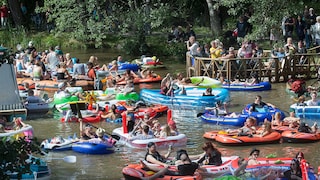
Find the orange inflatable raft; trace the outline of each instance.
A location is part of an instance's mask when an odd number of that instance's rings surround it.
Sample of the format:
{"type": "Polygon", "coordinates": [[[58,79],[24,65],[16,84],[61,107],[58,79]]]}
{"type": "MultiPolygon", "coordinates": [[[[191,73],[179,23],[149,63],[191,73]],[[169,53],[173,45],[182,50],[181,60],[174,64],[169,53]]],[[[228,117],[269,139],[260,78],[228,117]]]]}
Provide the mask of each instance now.
{"type": "MultiPolygon", "coordinates": [[[[149,83],[160,82],[162,79],[160,75],[156,76],[158,77],[152,77],[143,79],[141,78],[134,78],[134,84],[145,83],[149,83]]],[[[119,85],[125,85],[126,83],[126,81],[121,81],[116,83],[119,85]]]]}
{"type": "Polygon", "coordinates": [[[281,138],[281,134],[278,132],[275,131],[263,137],[257,136],[233,136],[221,134],[217,134],[215,138],[216,141],[224,145],[245,145],[260,144],[279,143],[281,138]]]}
{"type": "MultiPolygon", "coordinates": [[[[102,114],[101,110],[97,115],[92,116],[82,117],[82,121],[85,123],[93,123],[100,122],[102,119],[101,114],[102,114]]],[[[76,116],[71,115],[71,116],[68,117],[68,112],[67,115],[61,118],[60,121],[63,122],[79,122],[79,118],[76,116]]]]}
{"type": "MultiPolygon", "coordinates": [[[[49,91],[57,91],[58,89],[58,83],[59,85],[60,81],[47,80],[35,81],[29,78],[17,78],[17,83],[20,91],[21,90],[25,90],[24,84],[27,83],[29,84],[29,88],[32,89],[34,89],[36,85],[42,90],[49,91]]],[[[93,81],[81,80],[76,80],[74,84],[71,86],[82,87],[83,90],[91,90],[93,89],[94,83],[93,81]]]]}
{"type": "Polygon", "coordinates": [[[320,140],[320,132],[316,133],[307,133],[301,132],[294,130],[296,131],[283,131],[281,135],[282,135],[283,142],[296,143],[304,143],[315,142],[320,140]]]}
{"type": "MultiPolygon", "coordinates": [[[[123,168],[122,171],[124,178],[128,180],[132,180],[136,179],[137,180],[143,178],[141,177],[146,177],[151,176],[156,172],[145,170],[144,170],[140,164],[129,164],[129,165],[123,168]]],[[[155,180],[198,180],[202,179],[202,177],[198,172],[194,172],[196,173],[192,176],[177,176],[165,175],[158,178],[155,180]]],[[[170,170],[176,170],[171,168],[170,168],[170,170]]]]}

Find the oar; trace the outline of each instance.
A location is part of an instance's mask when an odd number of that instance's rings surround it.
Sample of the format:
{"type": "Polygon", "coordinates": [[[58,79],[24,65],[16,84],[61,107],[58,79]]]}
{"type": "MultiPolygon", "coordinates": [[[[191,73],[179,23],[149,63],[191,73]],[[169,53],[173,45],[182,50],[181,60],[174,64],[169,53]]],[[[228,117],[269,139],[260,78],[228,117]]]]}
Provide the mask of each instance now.
{"type": "Polygon", "coordinates": [[[57,160],[61,160],[61,159],[68,163],[75,163],[77,160],[76,156],[66,156],[62,158],[51,158],[49,159],[57,160]]]}
{"type": "MultiPolygon", "coordinates": [[[[119,135],[114,135],[110,133],[106,132],[105,133],[109,135],[114,139],[119,140],[120,140],[121,137],[117,136],[119,135]]],[[[86,124],[88,124],[94,128],[98,129],[99,128],[89,123],[86,124]]]]}

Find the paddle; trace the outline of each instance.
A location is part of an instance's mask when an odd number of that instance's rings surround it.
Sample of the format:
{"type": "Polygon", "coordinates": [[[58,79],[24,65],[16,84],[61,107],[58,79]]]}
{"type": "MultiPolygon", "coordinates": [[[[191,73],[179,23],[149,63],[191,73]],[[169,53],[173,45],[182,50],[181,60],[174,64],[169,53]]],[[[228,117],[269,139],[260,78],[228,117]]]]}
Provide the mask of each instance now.
{"type": "MultiPolygon", "coordinates": [[[[111,134],[112,133],[104,132],[107,134],[111,136],[112,138],[118,140],[116,141],[120,140],[121,137],[120,136],[111,134]]],[[[89,123],[86,124],[88,124],[94,128],[98,129],[99,128],[89,123]]]]}
{"type": "Polygon", "coordinates": [[[62,158],[49,158],[55,160],[60,160],[61,159],[68,163],[75,163],[77,160],[76,156],[66,156],[62,158]]]}

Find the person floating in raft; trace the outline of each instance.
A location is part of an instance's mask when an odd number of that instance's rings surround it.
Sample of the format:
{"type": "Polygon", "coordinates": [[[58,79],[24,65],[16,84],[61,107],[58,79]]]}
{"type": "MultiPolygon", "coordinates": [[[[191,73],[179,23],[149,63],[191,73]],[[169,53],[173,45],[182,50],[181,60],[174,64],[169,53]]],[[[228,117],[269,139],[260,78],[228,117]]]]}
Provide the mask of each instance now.
{"type": "Polygon", "coordinates": [[[272,108],[276,108],[276,106],[270,103],[266,103],[262,101],[262,97],[259,95],[257,95],[254,102],[250,105],[250,107],[248,111],[251,112],[258,112],[257,108],[264,108],[266,106],[271,106],[272,108]]]}

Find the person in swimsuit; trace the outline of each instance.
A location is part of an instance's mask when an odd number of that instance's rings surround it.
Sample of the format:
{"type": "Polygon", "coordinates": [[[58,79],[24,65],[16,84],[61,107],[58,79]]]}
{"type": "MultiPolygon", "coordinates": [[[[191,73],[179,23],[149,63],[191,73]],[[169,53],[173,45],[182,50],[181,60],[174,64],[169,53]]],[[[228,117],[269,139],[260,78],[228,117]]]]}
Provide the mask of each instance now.
{"type": "Polygon", "coordinates": [[[258,155],[259,157],[260,151],[260,150],[255,148],[250,152],[250,156],[248,158],[248,163],[249,167],[251,165],[257,165],[261,163],[257,160],[258,155]]]}
{"type": "Polygon", "coordinates": [[[266,103],[262,101],[262,97],[259,95],[257,95],[255,99],[254,103],[252,103],[249,109],[249,112],[258,112],[257,108],[263,108],[265,106],[271,106],[272,108],[276,108],[276,106],[274,106],[274,105],[270,103],[266,103]]]}

